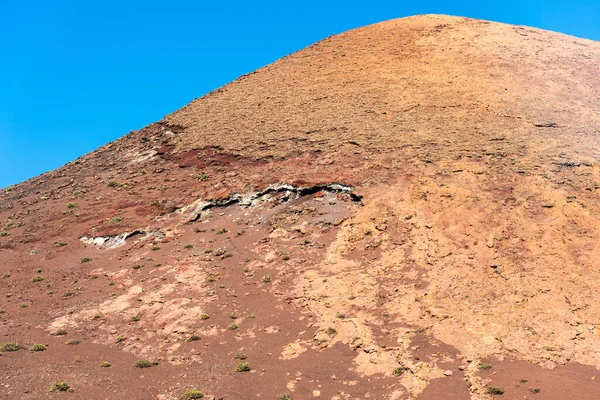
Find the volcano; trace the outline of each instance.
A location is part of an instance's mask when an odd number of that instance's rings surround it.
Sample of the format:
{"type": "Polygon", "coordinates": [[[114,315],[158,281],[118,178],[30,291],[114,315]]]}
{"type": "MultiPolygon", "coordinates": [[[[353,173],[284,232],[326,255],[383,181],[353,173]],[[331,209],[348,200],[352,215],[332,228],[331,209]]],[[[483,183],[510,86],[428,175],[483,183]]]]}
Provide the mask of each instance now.
{"type": "Polygon", "coordinates": [[[537,29],[449,16],[425,15],[387,21],[335,35],[234,81],[156,122],[55,170],[4,190],[0,195],[0,398],[36,399],[57,396],[67,390],[71,399],[294,399],[489,399],[494,398],[597,399],[600,387],[600,285],[600,43],[537,29]]]}

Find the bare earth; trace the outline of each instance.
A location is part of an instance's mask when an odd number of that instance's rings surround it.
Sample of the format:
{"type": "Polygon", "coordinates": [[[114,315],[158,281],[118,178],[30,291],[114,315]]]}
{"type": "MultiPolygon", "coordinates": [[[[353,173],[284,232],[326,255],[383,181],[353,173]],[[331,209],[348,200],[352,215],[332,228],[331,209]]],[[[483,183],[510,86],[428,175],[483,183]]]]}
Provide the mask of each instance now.
{"type": "Polygon", "coordinates": [[[193,388],[214,399],[574,399],[598,399],[600,391],[600,171],[600,43],[550,32],[456,17],[426,15],[384,22],[331,37],[210,93],[158,122],[126,136],[59,169],[7,189],[0,194],[0,399],[177,399],[193,388]],[[66,393],[48,391],[54,382],[67,382],[72,389],[66,393]],[[133,366],[139,360],[149,360],[147,369],[133,366]],[[45,345],[44,351],[28,350],[35,343],[45,345]],[[235,371],[245,361],[250,371],[235,371]]]}

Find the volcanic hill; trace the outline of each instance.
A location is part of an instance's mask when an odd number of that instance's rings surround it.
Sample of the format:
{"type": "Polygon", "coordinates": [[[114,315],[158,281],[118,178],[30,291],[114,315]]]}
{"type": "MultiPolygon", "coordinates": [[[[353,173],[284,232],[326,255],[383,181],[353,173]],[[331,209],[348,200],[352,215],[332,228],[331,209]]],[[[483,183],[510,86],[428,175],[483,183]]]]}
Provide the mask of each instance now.
{"type": "Polygon", "coordinates": [[[201,392],[209,399],[260,399],[597,399],[600,387],[600,227],[600,43],[536,29],[448,16],[426,15],[388,21],[330,37],[214,91],[161,120],[48,173],[2,191],[0,199],[0,399],[193,399],[201,392]]]}

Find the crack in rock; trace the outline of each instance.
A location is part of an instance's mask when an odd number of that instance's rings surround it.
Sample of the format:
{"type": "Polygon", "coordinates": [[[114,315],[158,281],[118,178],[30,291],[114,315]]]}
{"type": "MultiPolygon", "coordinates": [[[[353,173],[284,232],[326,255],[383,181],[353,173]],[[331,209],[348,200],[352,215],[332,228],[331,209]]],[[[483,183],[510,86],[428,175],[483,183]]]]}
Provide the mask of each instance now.
{"type": "Polygon", "coordinates": [[[349,195],[351,200],[355,202],[361,202],[362,196],[355,194],[351,186],[336,183],[326,184],[319,184],[311,186],[299,186],[283,183],[271,185],[261,191],[244,194],[236,193],[227,198],[210,201],[199,199],[186,206],[179,208],[176,212],[187,216],[187,222],[193,222],[201,218],[201,212],[211,208],[220,207],[225,207],[236,203],[247,207],[255,205],[259,199],[271,193],[282,192],[296,193],[300,196],[310,195],[322,191],[337,193],[345,193],[349,195]]]}

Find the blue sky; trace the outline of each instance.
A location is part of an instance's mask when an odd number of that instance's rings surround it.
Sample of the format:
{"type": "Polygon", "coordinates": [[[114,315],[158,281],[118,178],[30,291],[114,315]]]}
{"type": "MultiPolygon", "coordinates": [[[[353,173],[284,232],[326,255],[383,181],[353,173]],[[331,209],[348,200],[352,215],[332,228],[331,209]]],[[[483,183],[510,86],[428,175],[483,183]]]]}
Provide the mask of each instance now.
{"type": "Polygon", "coordinates": [[[426,13],[443,13],[539,27],[600,41],[600,0],[492,1],[425,1],[404,3],[400,1],[320,1],[306,0],[301,2],[263,1],[130,1],[0,0],[0,188],[13,184],[53,169],[129,132],[161,118],[192,100],[234,79],[323,38],[353,28],[393,18],[426,13]]]}

